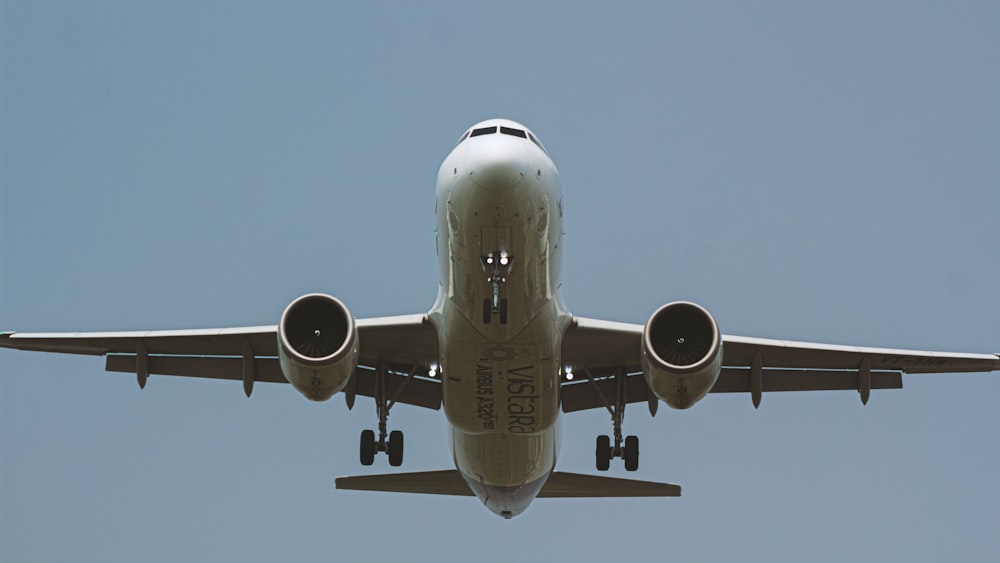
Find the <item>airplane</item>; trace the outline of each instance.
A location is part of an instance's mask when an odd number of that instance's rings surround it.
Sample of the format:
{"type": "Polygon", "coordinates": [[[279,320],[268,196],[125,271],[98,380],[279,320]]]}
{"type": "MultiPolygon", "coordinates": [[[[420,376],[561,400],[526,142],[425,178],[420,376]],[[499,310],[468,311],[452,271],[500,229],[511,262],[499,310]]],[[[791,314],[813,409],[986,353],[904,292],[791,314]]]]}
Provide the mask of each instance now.
{"type": "Polygon", "coordinates": [[[856,390],[865,405],[873,389],[901,389],[902,374],[1000,371],[1000,355],[933,352],[822,344],[724,335],[708,310],[690,301],[669,302],[653,312],[645,324],[620,323],[571,315],[560,297],[563,207],[559,172],[539,138],[523,125],[507,119],[490,119],[469,127],[441,164],[436,182],[436,243],[440,276],[438,297],[428,313],[357,320],[338,298],[318,292],[301,296],[287,306],[276,325],[217,329],[136,332],[0,333],[0,348],[106,356],[106,371],[134,374],[141,389],[151,374],[237,380],[249,398],[256,382],[288,383],[309,400],[323,402],[340,392],[351,409],[358,395],[375,399],[378,428],[360,433],[359,461],[372,466],[378,453],[386,453],[390,467],[403,464],[403,432],[388,429],[389,410],[398,403],[445,411],[455,469],[412,473],[392,473],[337,478],[337,489],[473,496],[502,518],[517,516],[539,497],[679,497],[679,485],[556,471],[559,414],[590,409],[605,409],[612,415],[612,434],[596,437],[595,469],[608,471],[612,459],[621,459],[627,472],[638,469],[639,437],[622,433],[626,405],[644,402],[654,416],[661,401],[674,409],[688,409],[711,393],[748,393],[756,408],[765,392],[836,390],[856,390]]]}

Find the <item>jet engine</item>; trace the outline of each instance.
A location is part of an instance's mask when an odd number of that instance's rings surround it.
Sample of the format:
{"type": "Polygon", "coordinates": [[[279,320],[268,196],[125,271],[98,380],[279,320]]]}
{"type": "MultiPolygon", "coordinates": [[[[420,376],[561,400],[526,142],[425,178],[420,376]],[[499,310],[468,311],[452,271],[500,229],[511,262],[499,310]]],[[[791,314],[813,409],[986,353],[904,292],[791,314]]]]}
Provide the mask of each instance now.
{"type": "Polygon", "coordinates": [[[345,387],[357,364],[359,350],[357,329],[354,318],[342,302],[326,294],[307,294],[293,301],[282,314],[277,331],[280,367],[286,379],[302,394],[312,401],[324,401],[345,387]]]}
{"type": "Polygon", "coordinates": [[[720,374],[722,358],[722,339],[717,323],[707,310],[696,304],[688,302],[672,302],[661,307],[652,315],[644,327],[643,336],[642,367],[647,384],[656,396],[673,408],[680,409],[688,408],[704,397],[714,385],[720,374]]]}

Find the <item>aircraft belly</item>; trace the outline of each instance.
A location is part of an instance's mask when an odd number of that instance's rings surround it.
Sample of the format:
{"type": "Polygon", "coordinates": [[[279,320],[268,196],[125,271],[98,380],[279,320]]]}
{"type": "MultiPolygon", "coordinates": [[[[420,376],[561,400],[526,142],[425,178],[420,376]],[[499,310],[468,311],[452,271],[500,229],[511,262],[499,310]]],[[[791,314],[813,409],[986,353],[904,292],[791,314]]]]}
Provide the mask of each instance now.
{"type": "Polygon", "coordinates": [[[557,457],[555,430],[554,426],[542,432],[524,435],[512,434],[469,434],[453,428],[452,432],[453,444],[456,465],[466,478],[483,485],[498,487],[516,487],[544,478],[553,468],[557,457]]]}
{"type": "Polygon", "coordinates": [[[554,276],[549,247],[555,248],[561,228],[557,193],[533,177],[504,190],[484,189],[470,182],[452,184],[439,203],[447,219],[439,223],[439,232],[446,232],[445,261],[448,281],[435,317],[439,334],[444,408],[450,422],[460,431],[472,434],[505,433],[534,435],[554,425],[559,406],[560,335],[568,317],[553,294],[549,280],[554,276]],[[503,300],[505,315],[483,311],[494,302],[494,285],[487,279],[495,274],[484,258],[502,253],[512,260],[504,270],[498,300],[503,300]]]}
{"type": "Polygon", "coordinates": [[[522,487],[535,481],[539,488],[555,465],[557,450],[556,425],[559,414],[559,354],[554,335],[557,328],[554,303],[549,303],[517,337],[509,340],[491,340],[477,330],[461,315],[445,315],[448,338],[442,338],[443,407],[452,429],[452,445],[456,465],[479,496],[489,496],[499,509],[488,503],[495,512],[520,512],[538,491],[522,487]],[[494,487],[514,487],[502,491],[494,487]]]}
{"type": "Polygon", "coordinates": [[[559,412],[558,375],[558,364],[549,343],[527,344],[482,341],[475,343],[451,344],[442,364],[444,376],[443,385],[444,408],[450,423],[463,432],[473,434],[501,433],[518,434],[532,434],[540,432],[554,425],[559,412]]]}

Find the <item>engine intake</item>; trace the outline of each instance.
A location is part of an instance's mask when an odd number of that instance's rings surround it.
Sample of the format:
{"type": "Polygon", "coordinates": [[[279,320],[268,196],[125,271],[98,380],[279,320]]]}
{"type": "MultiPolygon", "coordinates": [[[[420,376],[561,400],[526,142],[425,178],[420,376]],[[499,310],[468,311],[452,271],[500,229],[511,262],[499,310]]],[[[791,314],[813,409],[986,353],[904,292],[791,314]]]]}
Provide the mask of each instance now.
{"type": "Polygon", "coordinates": [[[644,376],[648,385],[655,395],[673,408],[685,409],[693,405],[707,394],[715,383],[721,371],[722,351],[721,333],[716,322],[709,312],[699,305],[689,302],[673,302],[663,306],[652,315],[644,327],[642,362],[644,376]]]}
{"type": "Polygon", "coordinates": [[[345,387],[357,364],[358,352],[358,341],[357,328],[353,317],[344,304],[335,298],[324,294],[307,294],[293,301],[282,314],[277,330],[280,367],[285,377],[298,391],[311,400],[324,401],[345,387]]]}

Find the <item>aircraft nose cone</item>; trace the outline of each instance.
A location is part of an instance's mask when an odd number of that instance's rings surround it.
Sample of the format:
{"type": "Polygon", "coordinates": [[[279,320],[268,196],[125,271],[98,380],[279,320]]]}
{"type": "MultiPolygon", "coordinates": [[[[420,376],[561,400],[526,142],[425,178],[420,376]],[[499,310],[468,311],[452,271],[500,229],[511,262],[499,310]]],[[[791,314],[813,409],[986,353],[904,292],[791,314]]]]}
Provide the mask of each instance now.
{"type": "Polygon", "coordinates": [[[513,139],[495,138],[483,143],[469,161],[471,179],[480,187],[499,190],[509,188],[522,180],[528,172],[527,152],[521,143],[521,139],[513,139]]]}

